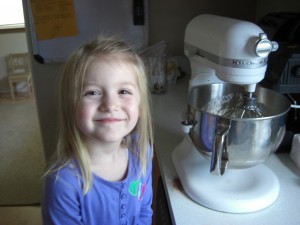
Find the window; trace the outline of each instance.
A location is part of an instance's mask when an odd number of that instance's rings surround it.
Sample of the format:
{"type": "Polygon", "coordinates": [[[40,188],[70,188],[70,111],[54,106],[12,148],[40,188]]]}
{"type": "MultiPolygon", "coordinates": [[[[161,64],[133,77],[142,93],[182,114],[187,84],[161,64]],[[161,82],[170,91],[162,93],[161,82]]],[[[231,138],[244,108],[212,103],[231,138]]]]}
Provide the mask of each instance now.
{"type": "Polygon", "coordinates": [[[24,28],[24,16],[23,11],[22,0],[0,0],[0,29],[5,29],[20,28],[24,28]]]}

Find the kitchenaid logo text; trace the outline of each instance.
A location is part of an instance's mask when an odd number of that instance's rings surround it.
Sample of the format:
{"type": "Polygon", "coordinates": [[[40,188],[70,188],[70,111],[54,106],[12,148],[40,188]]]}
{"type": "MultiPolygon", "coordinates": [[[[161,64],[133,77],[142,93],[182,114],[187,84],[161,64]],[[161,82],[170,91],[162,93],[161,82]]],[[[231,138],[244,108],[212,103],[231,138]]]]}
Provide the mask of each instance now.
{"type": "Polygon", "coordinates": [[[243,66],[247,67],[258,66],[263,66],[267,64],[267,60],[269,59],[265,58],[260,60],[254,61],[247,60],[233,59],[232,61],[232,65],[236,66],[237,67],[245,67],[243,66]]]}
{"type": "Polygon", "coordinates": [[[221,57],[217,55],[213,54],[202,49],[200,49],[196,46],[188,44],[185,44],[185,53],[191,57],[195,55],[199,56],[202,59],[211,62],[215,63],[216,65],[228,67],[232,68],[253,69],[263,67],[267,65],[268,58],[265,58],[253,57],[253,59],[259,59],[257,60],[250,60],[251,58],[247,60],[221,57]]]}

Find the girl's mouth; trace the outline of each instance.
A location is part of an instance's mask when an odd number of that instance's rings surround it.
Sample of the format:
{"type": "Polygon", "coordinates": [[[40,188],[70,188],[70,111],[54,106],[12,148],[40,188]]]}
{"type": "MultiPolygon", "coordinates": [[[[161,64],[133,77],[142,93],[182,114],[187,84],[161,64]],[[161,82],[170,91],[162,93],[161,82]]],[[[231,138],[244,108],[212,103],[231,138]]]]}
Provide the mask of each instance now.
{"type": "Polygon", "coordinates": [[[111,118],[104,118],[96,120],[97,122],[106,123],[111,123],[123,121],[125,119],[111,118]]]}

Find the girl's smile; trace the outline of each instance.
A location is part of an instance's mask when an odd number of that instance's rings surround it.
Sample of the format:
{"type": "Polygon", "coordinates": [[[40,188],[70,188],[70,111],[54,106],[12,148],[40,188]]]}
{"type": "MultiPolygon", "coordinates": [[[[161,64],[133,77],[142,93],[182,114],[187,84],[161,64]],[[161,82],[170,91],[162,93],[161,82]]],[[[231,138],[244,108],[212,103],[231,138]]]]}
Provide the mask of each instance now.
{"type": "Polygon", "coordinates": [[[126,119],[111,118],[101,118],[103,119],[98,119],[95,121],[102,123],[112,123],[124,121],[126,119]]]}

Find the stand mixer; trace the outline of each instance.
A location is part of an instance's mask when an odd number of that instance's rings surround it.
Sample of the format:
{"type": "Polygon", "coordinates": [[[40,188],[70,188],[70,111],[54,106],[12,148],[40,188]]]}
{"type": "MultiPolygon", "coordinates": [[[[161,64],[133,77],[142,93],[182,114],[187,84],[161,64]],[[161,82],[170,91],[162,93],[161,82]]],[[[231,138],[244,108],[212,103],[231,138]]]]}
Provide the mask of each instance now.
{"type": "Polygon", "coordinates": [[[188,24],[185,34],[185,53],[191,64],[191,77],[189,85],[188,101],[189,105],[185,120],[181,124],[186,135],[182,142],[175,148],[172,154],[173,164],[185,191],[191,199],[203,206],[218,211],[233,213],[240,213],[253,212],[268,207],[278,198],[280,187],[277,177],[269,168],[262,164],[273,150],[274,152],[282,140],[285,132],[285,120],[286,114],[290,107],[289,101],[284,97],[269,90],[256,86],[264,77],[267,65],[268,56],[272,51],[276,51],[278,47],[277,43],[268,40],[262,29],[253,23],[214,15],[204,14],[196,17],[188,24]]]}

